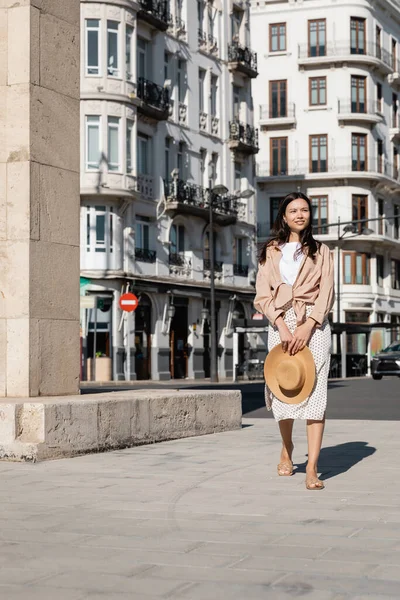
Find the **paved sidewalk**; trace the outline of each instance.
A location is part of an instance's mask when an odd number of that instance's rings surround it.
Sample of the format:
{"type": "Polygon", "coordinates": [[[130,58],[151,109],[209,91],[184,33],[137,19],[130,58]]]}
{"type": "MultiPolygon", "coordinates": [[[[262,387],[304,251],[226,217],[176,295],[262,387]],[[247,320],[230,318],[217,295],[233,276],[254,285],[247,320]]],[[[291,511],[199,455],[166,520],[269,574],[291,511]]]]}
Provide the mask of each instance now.
{"type": "Polygon", "coordinates": [[[276,424],[271,420],[244,420],[245,427],[239,431],[187,439],[103,454],[37,464],[0,463],[0,598],[6,600],[217,600],[311,599],[326,600],[400,598],[400,491],[398,459],[400,446],[398,422],[329,421],[327,427],[321,464],[327,487],[324,491],[305,491],[304,470],[306,444],[304,423],[295,423],[295,460],[300,468],[292,478],[277,478],[276,469],[279,446],[276,424]]]}

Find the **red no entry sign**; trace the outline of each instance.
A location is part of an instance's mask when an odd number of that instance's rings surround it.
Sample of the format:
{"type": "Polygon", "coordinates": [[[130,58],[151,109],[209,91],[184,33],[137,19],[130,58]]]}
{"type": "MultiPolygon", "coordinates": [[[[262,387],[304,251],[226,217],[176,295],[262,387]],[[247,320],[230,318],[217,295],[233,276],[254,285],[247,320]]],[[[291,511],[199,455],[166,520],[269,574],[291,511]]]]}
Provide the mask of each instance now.
{"type": "Polygon", "coordinates": [[[124,311],[129,312],[135,311],[137,307],[139,302],[137,297],[132,293],[125,293],[120,297],[119,304],[120,308],[124,311]]]}

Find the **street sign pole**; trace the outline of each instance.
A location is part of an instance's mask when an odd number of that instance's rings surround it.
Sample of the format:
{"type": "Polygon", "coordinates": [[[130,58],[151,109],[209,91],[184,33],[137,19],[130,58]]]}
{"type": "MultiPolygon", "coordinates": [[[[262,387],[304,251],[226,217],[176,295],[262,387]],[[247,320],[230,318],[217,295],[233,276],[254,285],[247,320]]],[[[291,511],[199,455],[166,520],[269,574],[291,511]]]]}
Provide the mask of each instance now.
{"type": "Polygon", "coordinates": [[[127,312],[129,313],[126,313],[127,335],[127,381],[131,381],[131,345],[130,341],[131,317],[131,312],[127,312]]]}
{"type": "Polygon", "coordinates": [[[127,313],[125,319],[126,337],[127,353],[126,376],[128,382],[131,378],[131,336],[132,322],[131,313],[135,311],[137,307],[139,302],[137,297],[132,293],[129,292],[124,294],[120,297],[119,304],[121,310],[127,313]]]}
{"type": "Polygon", "coordinates": [[[95,382],[96,372],[96,361],[97,339],[97,310],[98,299],[96,295],[95,297],[94,308],[94,326],[93,347],[93,351],[91,380],[95,382]]]}

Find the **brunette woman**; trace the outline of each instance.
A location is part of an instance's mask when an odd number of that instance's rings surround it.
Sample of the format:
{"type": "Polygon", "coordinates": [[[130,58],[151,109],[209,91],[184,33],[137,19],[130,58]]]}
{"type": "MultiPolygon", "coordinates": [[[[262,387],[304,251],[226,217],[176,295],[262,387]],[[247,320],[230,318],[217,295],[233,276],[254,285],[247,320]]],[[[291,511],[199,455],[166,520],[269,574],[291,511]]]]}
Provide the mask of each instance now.
{"type": "Polygon", "coordinates": [[[294,192],[286,196],[280,204],[277,217],[273,227],[273,238],[262,247],[256,285],[256,297],[254,303],[256,309],[266,315],[270,323],[268,334],[268,351],[281,342],[284,351],[293,355],[308,345],[313,355],[316,368],[316,381],[310,396],[300,404],[287,404],[277,399],[269,389],[267,380],[265,391],[267,408],[273,411],[274,417],[278,421],[283,444],[278,469],[278,476],[289,476],[293,474],[292,454],[293,450],[292,436],[294,419],[302,419],[307,421],[308,453],[308,462],[306,470],[306,489],[321,490],[325,485],[318,479],[317,466],[323,436],[327,398],[327,386],[330,363],[331,333],[327,317],[332,307],[334,299],[333,270],[333,259],[328,247],[314,239],[312,225],[312,209],[310,200],[305,194],[294,192]]]}

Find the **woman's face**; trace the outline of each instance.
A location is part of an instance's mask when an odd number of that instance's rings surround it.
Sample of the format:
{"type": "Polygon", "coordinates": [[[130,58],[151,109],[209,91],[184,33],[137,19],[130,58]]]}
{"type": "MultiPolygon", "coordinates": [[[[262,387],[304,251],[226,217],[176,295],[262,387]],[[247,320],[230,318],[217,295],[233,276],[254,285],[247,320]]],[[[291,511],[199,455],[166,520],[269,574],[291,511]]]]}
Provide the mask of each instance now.
{"type": "Polygon", "coordinates": [[[291,201],[287,206],[285,212],[284,219],[287,224],[292,232],[299,233],[305,229],[309,225],[310,219],[310,212],[308,204],[304,199],[299,198],[291,201]]]}

